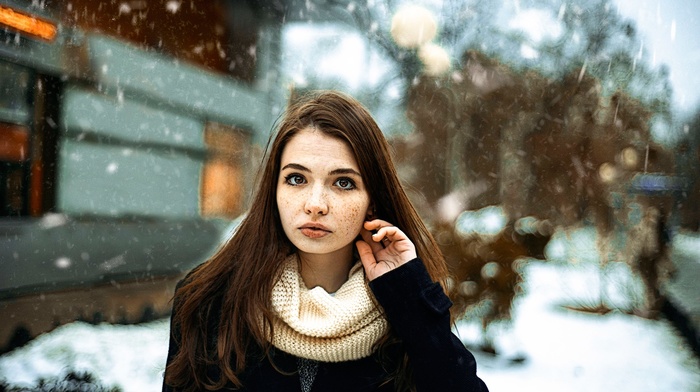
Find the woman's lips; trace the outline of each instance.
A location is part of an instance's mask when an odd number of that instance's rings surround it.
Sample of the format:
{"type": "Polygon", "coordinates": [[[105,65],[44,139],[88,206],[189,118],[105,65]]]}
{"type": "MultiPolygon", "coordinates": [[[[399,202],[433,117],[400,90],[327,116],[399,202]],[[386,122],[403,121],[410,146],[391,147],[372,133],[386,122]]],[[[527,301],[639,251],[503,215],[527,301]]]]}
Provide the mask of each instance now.
{"type": "Polygon", "coordinates": [[[313,223],[314,224],[306,224],[300,227],[301,233],[307,237],[312,238],[320,238],[325,236],[331,233],[329,229],[322,225],[313,223]]]}

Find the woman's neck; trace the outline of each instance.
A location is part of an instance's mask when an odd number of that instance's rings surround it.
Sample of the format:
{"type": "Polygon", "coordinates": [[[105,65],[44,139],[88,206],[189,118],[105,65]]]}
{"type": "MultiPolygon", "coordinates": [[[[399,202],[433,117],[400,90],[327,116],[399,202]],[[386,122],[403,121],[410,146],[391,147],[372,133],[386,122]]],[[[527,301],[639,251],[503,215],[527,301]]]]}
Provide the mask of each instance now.
{"type": "Polygon", "coordinates": [[[339,250],[333,253],[324,255],[306,253],[299,251],[300,267],[300,273],[306,287],[310,289],[316,287],[322,287],[327,293],[335,293],[348,279],[348,274],[353,262],[353,248],[351,246],[339,250]]]}

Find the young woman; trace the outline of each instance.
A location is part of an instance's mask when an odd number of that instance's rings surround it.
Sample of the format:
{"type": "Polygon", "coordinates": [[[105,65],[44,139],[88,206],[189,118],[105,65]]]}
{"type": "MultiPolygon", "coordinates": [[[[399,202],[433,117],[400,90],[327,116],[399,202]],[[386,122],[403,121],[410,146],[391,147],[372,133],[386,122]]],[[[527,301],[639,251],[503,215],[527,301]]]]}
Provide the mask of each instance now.
{"type": "Polygon", "coordinates": [[[302,98],[288,108],[271,145],[250,210],[231,239],[212,258],[189,273],[176,289],[163,391],[226,390],[257,391],[487,391],[485,384],[477,377],[474,357],[450,331],[450,301],[442,288],[448,272],[439,249],[403,191],[390,156],[388,144],[368,111],[354,99],[335,92],[320,92],[302,98]]]}

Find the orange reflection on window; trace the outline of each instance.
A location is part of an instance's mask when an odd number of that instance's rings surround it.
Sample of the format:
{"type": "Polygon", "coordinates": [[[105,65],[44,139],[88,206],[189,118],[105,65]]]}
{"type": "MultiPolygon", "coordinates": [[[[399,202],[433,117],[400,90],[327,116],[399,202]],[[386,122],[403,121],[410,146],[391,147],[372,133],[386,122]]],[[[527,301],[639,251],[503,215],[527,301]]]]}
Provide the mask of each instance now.
{"type": "Polygon", "coordinates": [[[249,179],[250,165],[248,165],[251,150],[253,149],[249,134],[241,129],[213,122],[208,122],[205,128],[204,136],[209,155],[206,161],[202,172],[200,192],[200,214],[205,217],[220,217],[232,219],[241,214],[246,204],[246,191],[249,186],[249,179]]]}
{"type": "Polygon", "coordinates": [[[0,161],[19,162],[26,160],[29,152],[29,133],[27,127],[4,123],[0,123],[0,161]]]}
{"type": "Polygon", "coordinates": [[[18,12],[8,7],[0,6],[0,23],[7,26],[20,31],[49,41],[54,39],[57,31],[57,27],[53,24],[36,18],[36,17],[18,12]]]}

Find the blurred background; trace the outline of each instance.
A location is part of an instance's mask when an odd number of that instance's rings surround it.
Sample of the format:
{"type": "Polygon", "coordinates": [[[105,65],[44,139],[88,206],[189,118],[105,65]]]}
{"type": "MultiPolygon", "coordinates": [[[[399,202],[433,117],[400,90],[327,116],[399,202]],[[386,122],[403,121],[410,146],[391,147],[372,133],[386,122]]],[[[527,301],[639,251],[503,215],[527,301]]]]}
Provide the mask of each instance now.
{"type": "Polygon", "coordinates": [[[478,358],[479,373],[492,390],[619,391],[700,391],[700,180],[700,42],[700,3],[683,0],[501,0],[422,0],[211,0],[0,0],[0,390],[159,390],[167,347],[170,308],[174,285],[188,270],[206,260],[231,233],[246,210],[267,139],[288,101],[310,89],[337,89],[355,96],[369,108],[392,145],[398,169],[411,198],[441,246],[453,274],[449,287],[456,309],[465,316],[453,328],[478,358]]]}

